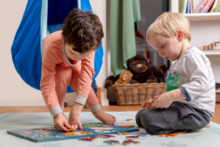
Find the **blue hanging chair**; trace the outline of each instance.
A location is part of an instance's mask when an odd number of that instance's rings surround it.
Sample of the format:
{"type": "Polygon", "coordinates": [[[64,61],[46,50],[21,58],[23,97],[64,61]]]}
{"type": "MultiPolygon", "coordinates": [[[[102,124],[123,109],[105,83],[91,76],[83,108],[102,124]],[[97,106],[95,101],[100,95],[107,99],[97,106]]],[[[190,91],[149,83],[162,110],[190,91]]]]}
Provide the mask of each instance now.
{"type": "MultiPolygon", "coordinates": [[[[15,36],[11,49],[12,59],[15,67],[18,73],[25,82],[32,87],[36,89],[40,90],[41,71],[42,65],[43,47],[42,49],[43,44],[43,40],[45,36],[58,30],[62,30],[62,24],[64,20],[72,9],[77,7],[83,11],[91,11],[91,6],[89,0],[28,0],[28,2],[20,24],[15,36]]],[[[93,77],[93,81],[96,78],[101,68],[103,61],[103,49],[102,44],[95,54],[95,60],[94,65],[95,69],[95,76],[93,77]]],[[[69,85],[67,92],[68,93],[74,92],[69,85]]]]}

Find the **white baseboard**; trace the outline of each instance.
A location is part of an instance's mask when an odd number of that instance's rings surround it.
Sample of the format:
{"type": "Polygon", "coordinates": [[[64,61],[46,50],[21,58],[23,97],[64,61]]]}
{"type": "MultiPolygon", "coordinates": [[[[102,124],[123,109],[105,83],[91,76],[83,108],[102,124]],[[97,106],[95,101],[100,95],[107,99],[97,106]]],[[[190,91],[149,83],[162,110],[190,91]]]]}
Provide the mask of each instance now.
{"type": "Polygon", "coordinates": [[[109,106],[109,100],[105,98],[103,99],[102,100],[102,104],[100,105],[105,106],[109,106]]]}
{"type": "Polygon", "coordinates": [[[103,87],[101,89],[101,105],[104,106],[108,106],[109,104],[109,100],[107,98],[107,89],[103,87]]]}

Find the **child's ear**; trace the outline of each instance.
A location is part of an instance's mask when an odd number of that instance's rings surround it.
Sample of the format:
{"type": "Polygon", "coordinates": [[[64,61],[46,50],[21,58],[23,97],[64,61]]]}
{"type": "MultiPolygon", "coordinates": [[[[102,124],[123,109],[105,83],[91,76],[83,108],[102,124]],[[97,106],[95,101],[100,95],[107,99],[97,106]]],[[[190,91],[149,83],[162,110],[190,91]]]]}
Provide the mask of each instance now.
{"type": "Polygon", "coordinates": [[[62,42],[64,42],[64,38],[62,32],[61,34],[62,42]]]}
{"type": "Polygon", "coordinates": [[[179,29],[176,33],[176,36],[177,40],[182,41],[184,38],[184,33],[180,30],[179,29]]]}

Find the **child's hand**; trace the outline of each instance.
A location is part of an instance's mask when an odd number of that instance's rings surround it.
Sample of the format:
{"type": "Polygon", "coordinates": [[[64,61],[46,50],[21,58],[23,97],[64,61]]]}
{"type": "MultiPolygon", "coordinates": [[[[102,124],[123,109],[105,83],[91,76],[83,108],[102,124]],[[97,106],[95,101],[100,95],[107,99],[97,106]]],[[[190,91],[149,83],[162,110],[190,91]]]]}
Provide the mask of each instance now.
{"type": "Polygon", "coordinates": [[[70,126],[74,129],[77,129],[79,127],[81,130],[82,128],[81,122],[79,116],[79,115],[74,114],[70,112],[69,117],[69,122],[70,126]]]}
{"type": "Polygon", "coordinates": [[[169,92],[165,93],[164,93],[154,98],[156,99],[153,101],[151,106],[149,107],[152,108],[168,108],[173,102],[172,98],[171,97],[169,92]]]}
{"type": "Polygon", "coordinates": [[[73,129],[77,129],[79,127],[81,130],[82,128],[81,122],[79,118],[81,111],[83,107],[83,105],[76,102],[75,104],[74,102],[72,109],[70,110],[69,119],[69,123],[72,127],[73,129]]]}
{"type": "Polygon", "coordinates": [[[69,124],[67,119],[66,116],[65,117],[63,113],[61,113],[57,114],[54,118],[54,126],[57,130],[62,131],[69,131],[67,130],[71,128],[71,126],[69,124]]]}

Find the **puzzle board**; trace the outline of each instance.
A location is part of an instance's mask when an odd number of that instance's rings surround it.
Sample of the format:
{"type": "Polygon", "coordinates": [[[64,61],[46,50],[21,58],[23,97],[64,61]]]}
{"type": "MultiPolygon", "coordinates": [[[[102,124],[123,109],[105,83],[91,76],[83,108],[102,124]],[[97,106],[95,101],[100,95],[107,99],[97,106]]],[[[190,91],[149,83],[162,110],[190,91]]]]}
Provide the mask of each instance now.
{"type": "Polygon", "coordinates": [[[117,134],[117,132],[130,132],[139,131],[139,129],[133,127],[129,127],[113,125],[98,123],[93,123],[91,124],[82,124],[83,129],[81,130],[78,128],[76,131],[60,132],[54,128],[53,127],[47,128],[41,128],[29,129],[15,130],[11,130],[7,131],[7,133],[13,135],[36,142],[41,142],[54,141],[70,139],[75,139],[82,138],[91,137],[95,135],[108,134],[117,134]]]}

